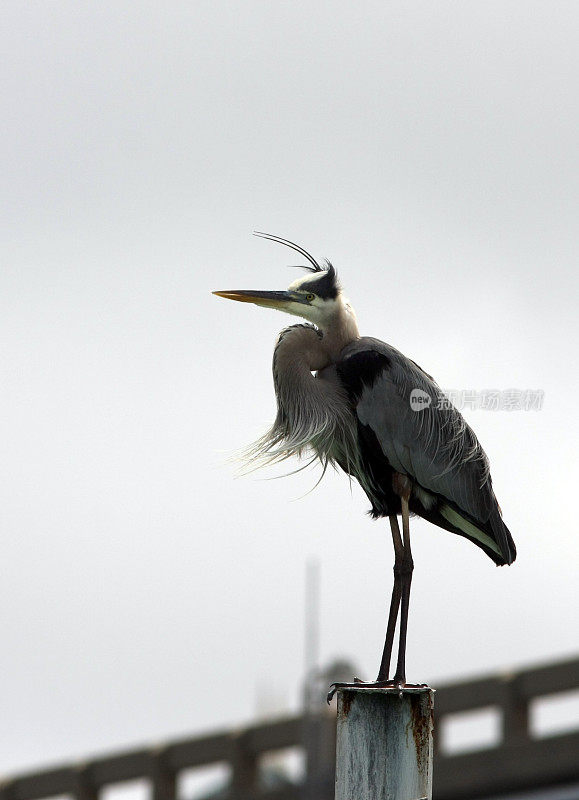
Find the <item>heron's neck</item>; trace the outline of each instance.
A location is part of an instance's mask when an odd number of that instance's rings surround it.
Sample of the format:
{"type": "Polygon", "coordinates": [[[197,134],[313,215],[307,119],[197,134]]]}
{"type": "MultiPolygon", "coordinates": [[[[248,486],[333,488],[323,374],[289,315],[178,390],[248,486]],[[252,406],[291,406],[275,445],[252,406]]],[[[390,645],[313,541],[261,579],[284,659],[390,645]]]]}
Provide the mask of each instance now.
{"type": "Polygon", "coordinates": [[[288,381],[299,383],[306,379],[312,379],[312,371],[322,369],[331,363],[331,358],[326,347],[325,336],[311,325],[307,324],[298,324],[285,329],[280,333],[274,353],[273,365],[274,375],[277,381],[284,383],[288,381]]]}
{"type": "Polygon", "coordinates": [[[354,310],[346,299],[340,296],[335,312],[327,324],[320,326],[323,333],[323,344],[331,362],[336,362],[342,350],[346,345],[359,338],[359,333],[356,316],[354,310]]]}
{"type": "Polygon", "coordinates": [[[292,428],[303,428],[309,420],[314,420],[319,412],[323,412],[326,400],[325,396],[327,389],[322,383],[314,378],[312,372],[323,369],[331,363],[331,358],[325,346],[324,336],[312,326],[300,324],[281,331],[274,353],[273,362],[273,373],[275,390],[278,403],[278,420],[289,421],[292,428]]]}
{"type": "Polygon", "coordinates": [[[310,325],[295,325],[281,332],[274,354],[273,365],[274,382],[278,408],[278,412],[274,429],[286,443],[288,452],[298,452],[309,444],[323,450],[328,448],[320,444],[320,437],[328,436],[337,422],[349,415],[347,398],[341,390],[324,380],[317,380],[311,372],[324,369],[333,362],[327,346],[326,336],[310,325]]]}
{"type": "Polygon", "coordinates": [[[328,402],[328,387],[324,381],[315,380],[311,372],[322,370],[338,361],[341,352],[345,346],[359,337],[359,333],[355,313],[346,299],[341,296],[325,321],[321,321],[319,331],[310,325],[295,325],[281,332],[274,354],[273,365],[275,387],[280,407],[291,415],[298,415],[307,411],[314,412],[315,407],[328,402]]]}

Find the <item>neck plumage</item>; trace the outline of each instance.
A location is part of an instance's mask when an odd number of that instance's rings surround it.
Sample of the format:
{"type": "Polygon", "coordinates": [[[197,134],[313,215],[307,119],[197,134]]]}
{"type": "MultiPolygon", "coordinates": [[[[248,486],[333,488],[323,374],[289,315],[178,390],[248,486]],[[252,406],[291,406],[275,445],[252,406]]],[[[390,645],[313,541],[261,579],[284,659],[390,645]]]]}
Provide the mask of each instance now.
{"type": "Polygon", "coordinates": [[[336,441],[350,441],[353,434],[351,414],[347,396],[338,383],[318,379],[311,373],[329,366],[352,337],[343,329],[323,333],[312,326],[303,324],[293,326],[282,331],[275,349],[273,363],[273,375],[278,408],[276,419],[272,428],[257,444],[252,454],[267,463],[283,460],[293,455],[301,455],[304,449],[310,448],[324,463],[334,460],[336,441]]]}
{"type": "Polygon", "coordinates": [[[342,350],[346,345],[359,338],[359,332],[355,312],[343,295],[339,295],[338,304],[332,317],[326,326],[322,325],[323,339],[324,346],[330,360],[326,366],[337,361],[342,350]]]}
{"type": "Polygon", "coordinates": [[[352,463],[356,431],[347,396],[337,380],[318,379],[311,373],[324,369],[337,361],[340,353],[345,346],[359,337],[355,314],[349,304],[342,299],[326,325],[320,324],[321,331],[309,324],[298,324],[285,329],[280,334],[273,356],[273,377],[278,409],[275,421],[271,429],[248,450],[246,456],[254,468],[281,461],[293,455],[299,456],[308,448],[325,464],[339,459],[342,463],[352,463]]]}
{"type": "Polygon", "coordinates": [[[322,333],[310,325],[301,324],[292,326],[281,332],[274,352],[273,365],[273,376],[278,408],[276,426],[284,432],[284,438],[305,444],[311,433],[324,426],[328,399],[327,387],[312,375],[312,371],[323,369],[332,362],[322,333]]]}

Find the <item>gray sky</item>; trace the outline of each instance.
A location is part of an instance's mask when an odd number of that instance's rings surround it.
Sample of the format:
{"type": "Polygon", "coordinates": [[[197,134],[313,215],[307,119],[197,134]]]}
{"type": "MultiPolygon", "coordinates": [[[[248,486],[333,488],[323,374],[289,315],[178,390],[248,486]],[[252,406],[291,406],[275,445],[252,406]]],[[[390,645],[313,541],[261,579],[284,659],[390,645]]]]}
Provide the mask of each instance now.
{"type": "Polygon", "coordinates": [[[287,236],[335,263],[365,334],[385,339],[417,361],[447,389],[544,389],[542,412],[465,412],[491,458],[495,489],[520,553],[513,568],[496,569],[477,547],[420,521],[413,522],[415,570],[408,643],[408,680],[436,681],[576,654],[578,536],[570,509],[576,489],[578,112],[578,7],[573,2],[240,3],[7,2],[1,28],[2,157],[1,274],[0,629],[3,668],[0,686],[0,772],[250,720],[260,690],[279,695],[296,709],[303,666],[304,569],[307,558],[319,557],[322,565],[322,661],[339,654],[356,661],[364,678],[375,677],[383,640],[393,564],[388,524],[367,519],[368,501],[343,475],[329,475],[311,495],[317,472],[279,480],[236,479],[227,453],[249,443],[272,421],[275,407],[270,368],[274,336],[293,320],[274,312],[211,297],[212,288],[284,288],[296,277],[289,251],[250,236],[254,228],[287,236]]]}

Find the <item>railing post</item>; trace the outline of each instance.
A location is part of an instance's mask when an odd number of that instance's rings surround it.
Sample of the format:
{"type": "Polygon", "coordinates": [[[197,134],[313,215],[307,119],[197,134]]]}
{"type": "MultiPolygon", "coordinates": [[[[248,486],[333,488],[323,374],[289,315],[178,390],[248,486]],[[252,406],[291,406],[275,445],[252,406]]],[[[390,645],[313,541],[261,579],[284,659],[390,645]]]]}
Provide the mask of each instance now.
{"type": "Polygon", "coordinates": [[[83,763],[78,765],[75,771],[74,789],[73,793],[75,800],[98,800],[99,790],[94,784],[91,779],[90,768],[88,764],[83,763]]]}
{"type": "Polygon", "coordinates": [[[151,771],[152,793],[152,800],[175,800],[176,796],[176,773],[167,765],[165,748],[160,748],[151,752],[151,771]]]}
{"type": "Polygon", "coordinates": [[[517,745],[528,741],[529,737],[529,705],[527,699],[523,696],[520,690],[520,681],[517,675],[506,679],[504,685],[505,693],[502,710],[503,714],[503,739],[506,745],[517,745]]]}
{"type": "Polygon", "coordinates": [[[358,687],[338,690],[337,752],[336,757],[336,800],[430,800],[432,795],[433,727],[433,690],[426,686],[400,689],[386,688],[358,687]]]}
{"type": "Polygon", "coordinates": [[[8,780],[0,780],[0,800],[12,800],[12,793],[11,791],[12,781],[8,780]]]}
{"type": "Polygon", "coordinates": [[[230,794],[231,800],[243,800],[255,794],[258,775],[258,771],[257,756],[247,748],[247,737],[243,733],[234,736],[232,740],[233,748],[233,752],[231,762],[232,769],[231,790],[230,794]]]}
{"type": "Polygon", "coordinates": [[[304,715],[303,742],[306,759],[306,772],[302,792],[303,800],[324,800],[333,795],[334,776],[336,756],[336,731],[333,716],[326,710],[319,714],[315,715],[309,712],[304,715]]]}

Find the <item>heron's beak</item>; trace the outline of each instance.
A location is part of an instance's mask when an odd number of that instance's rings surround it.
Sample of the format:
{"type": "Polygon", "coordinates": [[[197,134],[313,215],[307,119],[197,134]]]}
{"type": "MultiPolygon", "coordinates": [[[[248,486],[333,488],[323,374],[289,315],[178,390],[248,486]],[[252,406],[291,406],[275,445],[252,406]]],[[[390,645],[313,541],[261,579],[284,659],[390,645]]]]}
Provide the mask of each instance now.
{"type": "Polygon", "coordinates": [[[290,302],[307,302],[301,299],[299,295],[295,296],[292,292],[284,291],[264,291],[242,290],[236,290],[234,291],[214,291],[213,294],[228,299],[244,302],[253,303],[261,306],[285,310],[290,302]]]}

